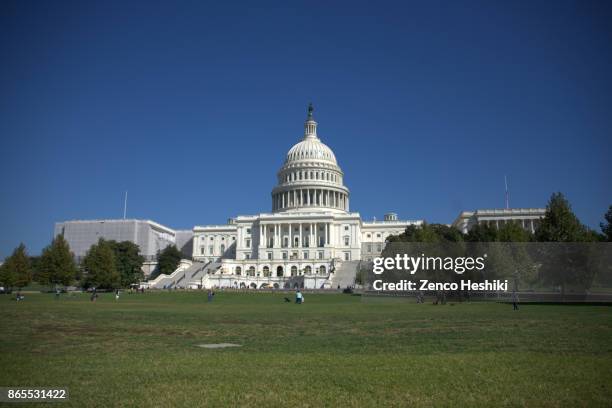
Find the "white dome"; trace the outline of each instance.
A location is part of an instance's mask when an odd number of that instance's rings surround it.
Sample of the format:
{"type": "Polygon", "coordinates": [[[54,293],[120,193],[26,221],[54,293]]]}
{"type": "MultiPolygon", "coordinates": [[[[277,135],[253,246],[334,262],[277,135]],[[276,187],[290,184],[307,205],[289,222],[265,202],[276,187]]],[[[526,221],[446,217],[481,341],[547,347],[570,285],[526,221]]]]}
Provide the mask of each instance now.
{"type": "Polygon", "coordinates": [[[287,155],[285,163],[302,160],[316,160],[327,161],[335,165],[337,165],[336,157],[331,149],[317,138],[313,137],[306,137],[303,141],[299,142],[290,149],[287,155]]]}
{"type": "Polygon", "coordinates": [[[308,115],[304,128],[304,139],[293,146],[287,154],[284,164],[278,172],[278,183],[272,192],[272,212],[312,211],[346,213],[349,209],[349,191],[343,183],[343,173],[337,163],[336,157],[332,150],[317,137],[317,125],[312,116],[312,104],[308,110],[308,115]]]}

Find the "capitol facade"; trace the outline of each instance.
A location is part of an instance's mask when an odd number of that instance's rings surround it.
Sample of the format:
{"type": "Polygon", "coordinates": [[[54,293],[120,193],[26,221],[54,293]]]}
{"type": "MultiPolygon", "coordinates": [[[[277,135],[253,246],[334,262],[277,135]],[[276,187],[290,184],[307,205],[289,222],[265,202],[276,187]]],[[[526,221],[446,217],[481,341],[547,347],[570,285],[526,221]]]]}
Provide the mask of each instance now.
{"type": "Polygon", "coordinates": [[[267,286],[285,288],[328,288],[352,284],[360,261],[380,255],[387,237],[402,233],[408,225],[421,225],[422,221],[400,221],[394,213],[387,214],[382,221],[365,222],[358,212],[350,212],[350,193],[344,182],[344,175],[332,150],[317,135],[317,123],[314,119],[312,105],[309,105],[303,139],[289,149],[283,164],[277,174],[277,184],[271,192],[271,212],[254,215],[239,215],[224,225],[194,226],[192,262],[207,266],[184,265],[192,271],[193,279],[186,273],[184,278],[190,287],[239,287],[258,288],[267,286]]]}
{"type": "MultiPolygon", "coordinates": [[[[138,244],[147,261],[142,267],[147,277],[157,268],[156,253],[168,245],[176,245],[184,255],[177,269],[169,275],[162,274],[141,284],[150,288],[208,288],[217,287],[250,288],[274,287],[279,288],[334,288],[352,286],[361,263],[380,256],[388,236],[401,234],[410,225],[422,226],[423,220],[400,221],[395,213],[387,213],[382,221],[364,221],[359,213],[350,211],[350,193],[344,182],[344,175],[333,152],[318,136],[312,106],[309,106],[302,140],[290,148],[277,175],[277,184],[271,191],[271,212],[232,217],[225,225],[194,226],[192,230],[174,230],[150,220],[75,220],[56,223],[54,235],[63,235],[73,250],[77,261],[86,255],[87,250],[101,238],[120,241],[127,240],[138,244]]],[[[498,228],[510,222],[517,223],[531,232],[535,231],[546,212],[545,208],[506,208],[462,211],[451,225],[466,235],[475,225],[486,225],[498,228]]]]}

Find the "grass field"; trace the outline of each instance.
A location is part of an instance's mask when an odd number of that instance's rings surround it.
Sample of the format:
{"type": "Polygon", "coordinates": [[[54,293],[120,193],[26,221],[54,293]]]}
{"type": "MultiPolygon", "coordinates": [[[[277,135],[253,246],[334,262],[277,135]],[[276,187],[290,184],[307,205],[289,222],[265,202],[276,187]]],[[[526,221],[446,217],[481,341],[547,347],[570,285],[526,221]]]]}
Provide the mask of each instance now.
{"type": "Polygon", "coordinates": [[[29,294],[22,303],[0,295],[0,386],[69,387],[70,399],[59,406],[91,407],[122,406],[430,406],[612,406],[612,307],[596,306],[525,305],[516,313],[509,304],[477,303],[438,306],[399,301],[362,301],[357,295],[306,295],[305,305],[283,304],[283,294],[234,294],[218,292],[213,303],[207,303],[205,292],[126,294],[117,302],[112,294],[103,294],[95,304],[85,295],[63,295],[59,301],[49,294],[29,294]],[[198,343],[238,343],[243,347],[212,350],[199,348],[198,343]]]}

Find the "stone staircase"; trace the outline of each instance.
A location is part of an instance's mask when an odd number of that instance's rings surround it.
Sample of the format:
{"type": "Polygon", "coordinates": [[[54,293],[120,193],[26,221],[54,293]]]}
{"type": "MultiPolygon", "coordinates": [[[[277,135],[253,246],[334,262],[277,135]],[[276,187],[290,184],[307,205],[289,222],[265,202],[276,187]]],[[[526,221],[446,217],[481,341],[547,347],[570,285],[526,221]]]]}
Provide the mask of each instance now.
{"type": "Polygon", "coordinates": [[[339,285],[342,290],[348,286],[353,286],[358,272],[361,261],[343,261],[338,265],[336,267],[334,273],[331,279],[331,289],[336,289],[339,285]]]}
{"type": "Polygon", "coordinates": [[[207,264],[195,261],[182,260],[178,267],[171,275],[160,275],[153,280],[146,282],[146,285],[150,288],[160,289],[185,288],[189,287],[189,284],[197,274],[204,270],[207,264]]]}

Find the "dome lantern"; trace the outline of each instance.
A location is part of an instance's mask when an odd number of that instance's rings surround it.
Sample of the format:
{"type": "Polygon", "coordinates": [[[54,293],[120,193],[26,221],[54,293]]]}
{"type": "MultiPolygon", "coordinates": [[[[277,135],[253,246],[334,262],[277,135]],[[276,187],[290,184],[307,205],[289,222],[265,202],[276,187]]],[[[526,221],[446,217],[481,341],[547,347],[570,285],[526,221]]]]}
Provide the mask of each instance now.
{"type": "Polygon", "coordinates": [[[318,139],[316,132],[317,123],[314,119],[313,116],[313,112],[314,108],[311,102],[308,107],[308,111],[307,118],[304,125],[305,131],[304,135],[305,139],[310,138],[318,139]]]}

